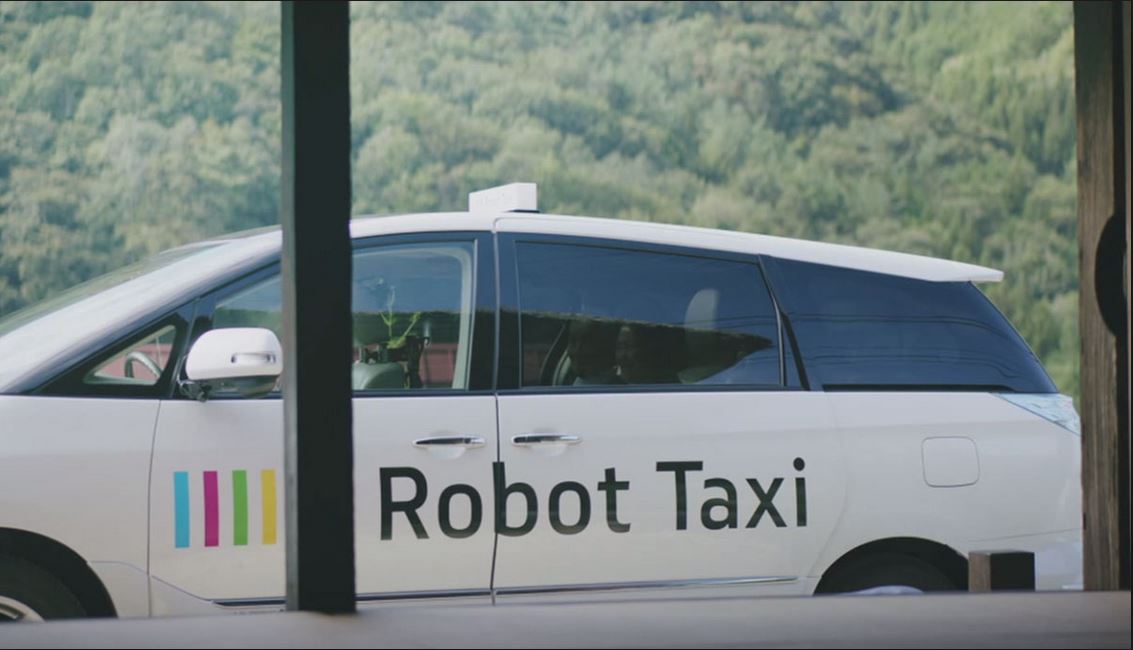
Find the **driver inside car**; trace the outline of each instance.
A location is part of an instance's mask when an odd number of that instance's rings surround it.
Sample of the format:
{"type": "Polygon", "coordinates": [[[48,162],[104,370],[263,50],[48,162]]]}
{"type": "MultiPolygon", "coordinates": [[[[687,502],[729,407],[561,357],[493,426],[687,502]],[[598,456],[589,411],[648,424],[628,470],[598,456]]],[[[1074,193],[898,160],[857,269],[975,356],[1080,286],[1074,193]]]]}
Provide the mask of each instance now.
{"type": "Polygon", "coordinates": [[[571,364],[571,369],[576,376],[572,385],[600,385],[625,383],[617,373],[615,358],[615,347],[618,334],[618,326],[616,322],[584,318],[571,321],[569,333],[567,351],[571,364]]]}

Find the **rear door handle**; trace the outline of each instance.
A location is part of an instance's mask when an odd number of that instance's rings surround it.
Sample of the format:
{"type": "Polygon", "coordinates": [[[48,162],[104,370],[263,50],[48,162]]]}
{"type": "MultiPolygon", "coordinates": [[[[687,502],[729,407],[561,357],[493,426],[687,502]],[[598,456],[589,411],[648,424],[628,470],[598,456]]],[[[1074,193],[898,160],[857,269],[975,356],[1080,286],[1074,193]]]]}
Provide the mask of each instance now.
{"type": "Polygon", "coordinates": [[[578,435],[564,434],[529,433],[514,436],[512,439],[512,444],[518,446],[527,446],[557,444],[564,445],[573,445],[581,443],[581,439],[578,435]]]}
{"type": "Polygon", "coordinates": [[[424,449],[437,448],[451,448],[455,447],[466,448],[481,448],[486,444],[484,437],[470,436],[440,436],[418,439],[413,442],[413,446],[424,449]]]}

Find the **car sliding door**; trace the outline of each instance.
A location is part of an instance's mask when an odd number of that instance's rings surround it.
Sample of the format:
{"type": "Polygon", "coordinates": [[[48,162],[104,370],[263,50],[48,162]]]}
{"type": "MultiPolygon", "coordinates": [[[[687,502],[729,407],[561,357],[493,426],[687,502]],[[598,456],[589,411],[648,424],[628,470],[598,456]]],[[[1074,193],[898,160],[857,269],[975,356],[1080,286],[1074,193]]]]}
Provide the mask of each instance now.
{"type": "Polygon", "coordinates": [[[630,589],[640,594],[658,594],[677,587],[731,588],[730,593],[800,594],[813,585],[807,577],[841,510],[843,476],[838,438],[823,394],[800,389],[786,366],[775,304],[755,258],[587,239],[560,239],[518,234],[501,242],[501,269],[514,269],[515,276],[504,276],[500,382],[514,384],[499,394],[501,462],[496,469],[497,498],[507,504],[500,512],[495,584],[499,598],[581,596],[630,589]]]}

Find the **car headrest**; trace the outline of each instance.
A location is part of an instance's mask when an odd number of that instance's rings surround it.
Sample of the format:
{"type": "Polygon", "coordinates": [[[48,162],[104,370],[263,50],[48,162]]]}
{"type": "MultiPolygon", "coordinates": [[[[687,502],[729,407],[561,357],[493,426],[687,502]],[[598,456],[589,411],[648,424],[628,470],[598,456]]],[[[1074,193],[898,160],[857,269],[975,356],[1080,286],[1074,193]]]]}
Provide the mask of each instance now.
{"type": "Polygon", "coordinates": [[[692,297],[686,310],[685,319],[685,329],[715,330],[717,318],[720,294],[718,289],[706,288],[700,290],[692,297]]]}

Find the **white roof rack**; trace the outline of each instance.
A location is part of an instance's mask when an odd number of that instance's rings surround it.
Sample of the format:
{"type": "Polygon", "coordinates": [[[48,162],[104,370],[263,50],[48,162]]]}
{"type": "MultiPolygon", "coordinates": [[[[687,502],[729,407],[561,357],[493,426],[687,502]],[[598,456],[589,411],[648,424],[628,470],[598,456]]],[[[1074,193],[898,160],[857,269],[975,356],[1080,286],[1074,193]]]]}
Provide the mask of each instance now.
{"type": "Polygon", "coordinates": [[[509,212],[538,212],[537,201],[537,187],[535,183],[512,183],[475,192],[469,193],[469,212],[492,212],[496,213],[509,212]]]}

